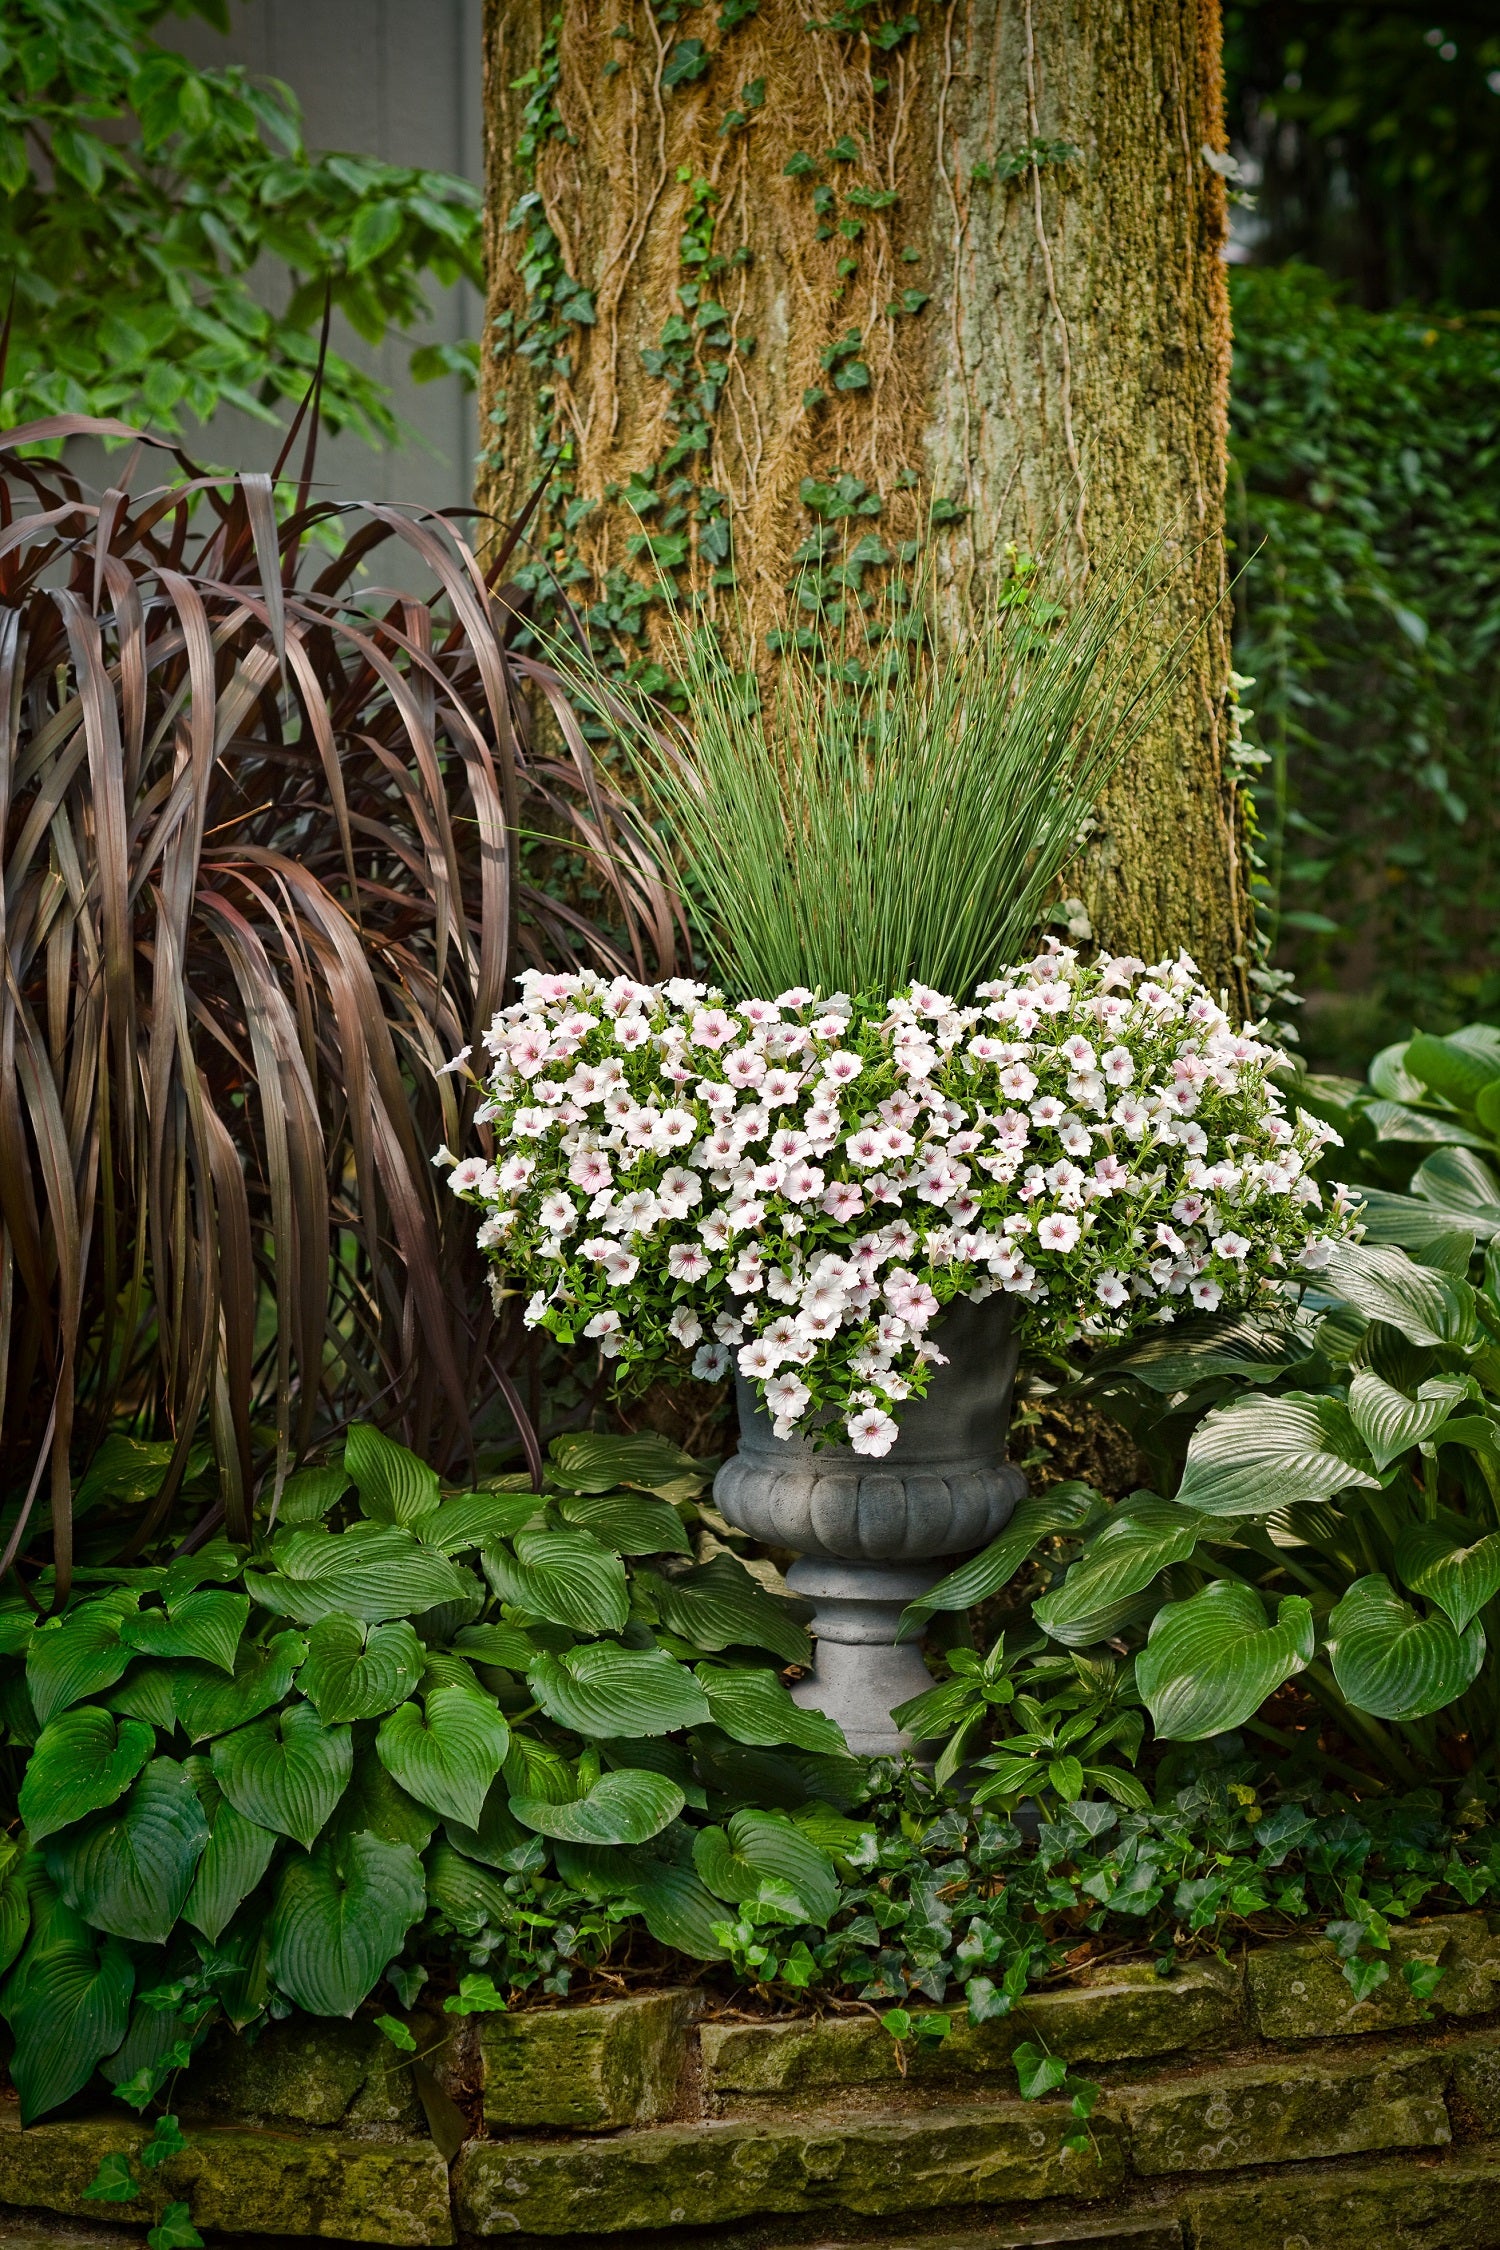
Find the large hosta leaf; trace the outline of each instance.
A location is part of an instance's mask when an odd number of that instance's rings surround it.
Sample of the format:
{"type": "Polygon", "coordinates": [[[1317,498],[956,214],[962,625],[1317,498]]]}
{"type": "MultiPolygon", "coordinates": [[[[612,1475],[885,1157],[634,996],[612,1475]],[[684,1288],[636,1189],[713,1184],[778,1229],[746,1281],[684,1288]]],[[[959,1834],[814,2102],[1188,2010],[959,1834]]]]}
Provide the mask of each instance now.
{"type": "Polygon", "coordinates": [[[459,1931],[472,1936],[487,1923],[498,1931],[506,1929],[515,1911],[508,1899],[501,1880],[486,1867],[475,1862],[448,1843],[439,1842],[429,1853],[426,1869],[429,1906],[444,1915],[459,1931]]]}
{"type": "Polygon", "coordinates": [[[788,1605],[762,1587],[737,1558],[722,1552],[671,1581],[652,1573],[648,1590],[664,1627],[706,1654],[733,1646],[763,1648],[788,1663],[811,1664],[811,1642],[788,1605]]]}
{"type": "Polygon", "coordinates": [[[1310,1604],[1298,1595],[1281,1600],[1275,1625],[1269,1623],[1260,1597],[1250,1588],[1228,1580],[1217,1582],[1189,1600],[1165,1605],[1158,1613],[1147,1644],[1136,1660],[1136,1683],[1152,1715],[1157,1734],[1167,1739],[1198,1740],[1235,1728],[1252,1715],[1273,1691],[1305,1667],[1314,1655],[1315,1639],[1310,1604]]]}
{"type": "Polygon", "coordinates": [[[1482,1148],[1488,1145],[1483,1136],[1453,1116],[1415,1110],[1402,1103],[1386,1100],[1376,1100],[1369,1103],[1363,1113],[1373,1128],[1378,1141],[1433,1147],[1451,1144],[1482,1148]]]}
{"type": "Polygon", "coordinates": [[[1200,1538],[1214,1531],[1217,1519],[1143,1493],[1118,1509],[1093,1538],[1085,1554],[1072,1566],[1060,1587],[1033,1606],[1032,1614],[1043,1630],[1066,1645],[1083,1645],[1099,1636],[1094,1628],[1097,1616],[1146,1588],[1162,1568],[1190,1557],[1200,1538]]]}
{"type": "Polygon", "coordinates": [[[1490,1534],[1471,1544],[1464,1543],[1464,1529],[1452,1518],[1449,1525],[1439,1522],[1404,1525],[1397,1542],[1397,1567],[1405,1584],[1425,1599],[1437,1603],[1460,1633],[1500,1590],[1500,1534],[1490,1534]]]}
{"type": "Polygon", "coordinates": [[[1214,1516],[1265,1516],[1300,1502],[1327,1498],[1344,1489],[1379,1484],[1342,1401],[1293,1393],[1282,1396],[1252,1394],[1206,1416],[1190,1441],[1177,1503],[1214,1516]]]}
{"type": "Polygon", "coordinates": [[[403,1789],[382,1764],[373,1741],[365,1741],[356,1748],[354,1778],[336,1810],[328,1832],[330,1836],[347,1836],[367,1831],[389,1842],[408,1844],[419,1853],[426,1849],[437,1826],[437,1816],[403,1789]]]}
{"type": "Polygon", "coordinates": [[[413,1692],[422,1676],[427,1654],[409,1623],[404,1620],[368,1628],[336,1613],[315,1623],[308,1632],[308,1653],[296,1677],[299,1690],[314,1704],[325,1724],[381,1717],[413,1692]]]}
{"type": "Polygon", "coordinates": [[[27,1856],[18,1840],[0,1843],[0,1974],[9,1969],[25,1941],[31,1925],[31,1905],[27,1879],[27,1856]]]}
{"type": "Polygon", "coordinates": [[[652,1432],[620,1436],[578,1431],[555,1439],[550,1449],[552,1483],[577,1493],[604,1494],[619,1486],[632,1486],[653,1493],[666,1493],[674,1497],[700,1490],[716,1464],[698,1461],[664,1437],[652,1432]]]}
{"type": "Polygon", "coordinates": [[[283,1864],[270,1923],[270,1969],[280,1990],[310,2014],[351,2017],[404,1943],[406,1932],[425,1909],[425,1886],[420,1861],[410,1845],[388,1842],[367,1832],[327,1840],[306,1856],[291,1855],[283,1864]]]}
{"type": "Polygon", "coordinates": [[[367,1523],[337,1534],[319,1530],[291,1531],[276,1539],[274,1570],[245,1572],[245,1584],[255,1600],[305,1626],[337,1611],[370,1623],[418,1615],[448,1602],[469,1602],[475,1591],[473,1577],[399,1523],[367,1523]]]}
{"type": "Polygon", "coordinates": [[[211,1753],[212,1773],[226,1797],[247,1819],[310,1847],[328,1820],[352,1775],[353,1751],[349,1728],[325,1726],[310,1703],[297,1702],[215,1741],[211,1753]]]}
{"type": "Polygon", "coordinates": [[[555,1504],[569,1524],[588,1531],[607,1547],[623,1555],[691,1552],[691,1544],[679,1512],[663,1500],[630,1493],[561,1495],[555,1504]]]}
{"type": "MultiPolygon", "coordinates": [[[[272,1832],[247,1819],[223,1796],[209,1775],[200,1773],[194,1776],[210,1822],[210,1836],[198,1866],[195,1882],[183,1909],[183,1918],[215,1944],[242,1902],[263,1878],[278,1842],[272,1832]]],[[[207,1761],[198,1760],[192,1763],[201,1768],[207,1761]]]]}
{"type": "Polygon", "coordinates": [[[1416,1197],[1360,1187],[1360,1215],[1367,1242],[1397,1246],[1421,1264],[1429,1265],[1458,1278],[1467,1275],[1477,1231],[1473,1217],[1461,1218],[1416,1197]]]}
{"type": "Polygon", "coordinates": [[[8,2069],[20,2099],[21,2123],[26,2126],[79,2091],[101,2061],[120,2046],[128,2027],[135,1972],[125,1946],[115,1936],[100,1940],[74,1913],[60,1907],[37,1933],[0,1995],[16,2044],[8,2069]]]}
{"type": "Polygon", "coordinates": [[[1369,1319],[1388,1323],[1415,1344],[1430,1346],[1463,1346],[1473,1340],[1476,1326],[1473,1292],[1466,1282],[1415,1263],[1397,1248],[1372,1244],[1337,1243],[1319,1277],[1320,1286],[1342,1298],[1369,1319]]]}
{"type": "Polygon", "coordinates": [[[663,1650],[634,1651],[603,1641],[575,1648],[559,1658],[539,1654],[527,1674],[528,1684],[540,1708],[559,1724],[588,1737],[632,1736],[649,1737],[708,1722],[711,1710],[703,1689],[691,1673],[663,1650]]]}
{"type": "Polygon", "coordinates": [[[424,1541],[446,1554],[465,1552],[494,1541],[512,1537],[547,1505],[542,1495],[532,1492],[514,1493],[483,1490],[457,1495],[443,1501],[436,1514],[423,1522],[424,1541]]]}
{"type": "Polygon", "coordinates": [[[523,1828],[510,1812],[508,1790],[504,1779],[498,1778],[489,1793],[477,1828],[450,1821],[444,1824],[450,1841],[468,1858],[509,1873],[531,1872],[546,1864],[546,1846],[535,1832],[523,1828]]]}
{"type": "Polygon", "coordinates": [[[1265,1383],[1278,1373],[1309,1359],[1314,1343],[1308,1327],[1246,1309],[1228,1313],[1190,1315],[1094,1357],[1075,1388],[1092,1389],[1122,1374],[1150,1389],[1166,1393],[1191,1389],[1216,1376],[1228,1375],[1265,1383]]]}
{"type": "Polygon", "coordinates": [[[840,1756],[848,1754],[848,1747],[839,1725],[820,1711],[798,1705],[775,1672],[765,1668],[722,1667],[705,1664],[697,1667],[697,1676],[708,1701],[714,1725],[736,1742],[759,1746],[790,1745],[811,1752],[840,1756]]]}
{"type": "Polygon", "coordinates": [[[37,1722],[44,1727],[55,1714],[119,1681],[134,1653],[120,1641],[121,1617],[128,1613],[120,1603],[92,1602],[81,1605],[55,1624],[49,1622],[30,1636],[25,1675],[37,1722]]]}
{"type": "Polygon", "coordinates": [[[469,1828],[477,1827],[489,1789],[506,1756],[511,1734],[495,1703],[477,1690],[454,1685],[437,1688],[426,1697],[425,1711],[416,1701],[406,1702],[383,1721],[377,1739],[378,1757],[400,1786],[421,1803],[469,1828]]]}
{"type": "Polygon", "coordinates": [[[516,1818],[539,1833],[560,1840],[583,1844],[642,1844],[660,1832],[681,1812],[685,1801],[682,1789],[665,1777],[642,1769],[627,1769],[604,1774],[586,1794],[561,1804],[534,1797],[512,1797],[511,1809],[516,1818]]]}
{"type": "Polygon", "coordinates": [[[1500,1050],[1495,1045],[1492,1026],[1474,1026],[1459,1034],[1439,1038],[1419,1031],[1407,1044],[1402,1060],[1404,1071],[1441,1098],[1470,1110],[1482,1088],[1500,1076],[1500,1050]],[[1475,1031],[1489,1033],[1490,1037],[1475,1039],[1475,1031]]]}
{"type": "Polygon", "coordinates": [[[146,1609],[121,1621],[120,1638],[124,1645],[141,1654],[164,1659],[181,1658],[200,1660],[228,1673],[234,1672],[237,1649],[251,1606],[247,1595],[219,1590],[201,1590],[184,1594],[166,1609],[146,1609]]]}
{"type": "Polygon", "coordinates": [[[48,1842],[43,1852],[48,1870],[64,1901],[96,1928],[143,1943],[164,1943],[181,1913],[209,1832],[199,1799],[181,1765],[162,1757],[148,1765],[120,1802],[48,1842]]]}
{"type": "Polygon", "coordinates": [[[1008,1584],[1042,1538],[1079,1529],[1099,1502],[1092,1488],[1071,1480],[1021,1500],[1005,1528],[989,1546],[945,1576],[927,1594],[903,1610],[899,1637],[904,1639],[919,1631],[935,1611],[968,1609],[1008,1584]]]}
{"type": "Polygon", "coordinates": [[[232,1678],[225,1680],[206,1668],[181,1667],[174,1695],[177,1716],[191,1741],[206,1740],[249,1722],[282,1701],[290,1690],[294,1675],[305,1657],[308,1643],[299,1633],[286,1631],[275,1634],[267,1644],[242,1643],[232,1678]]]}
{"type": "Polygon", "coordinates": [[[736,1903],[763,1895],[776,1898],[785,1910],[819,1927],[826,1926],[838,1904],[837,1877],[830,1859],[784,1815],[745,1809],[732,1816],[727,1831],[718,1827],[703,1828],[693,1839],[694,1866],[707,1887],[723,1900],[736,1903]]]}
{"type": "Polygon", "coordinates": [[[119,1722],[109,1713],[90,1705],[61,1712],[43,1731],[28,1762],[19,1793],[19,1810],[34,1845],[75,1821],[114,1803],[140,1772],[155,1747],[152,1727],[130,1719],[119,1722]]]}
{"type": "Polygon", "coordinates": [[[1387,1382],[1367,1366],[1356,1370],[1349,1389],[1350,1415],[1378,1470],[1383,1470],[1412,1447],[1433,1435],[1466,1397],[1466,1386],[1460,1378],[1435,1378],[1421,1383],[1414,1399],[1387,1382]]]}
{"type": "Polygon", "coordinates": [[[1435,1214],[1454,1217],[1489,1241],[1500,1229],[1500,1184],[1488,1163],[1468,1148],[1451,1147],[1439,1150],[1422,1163],[1411,1183],[1414,1196],[1422,1198],[1435,1214]]]}
{"type": "Polygon", "coordinates": [[[561,1624],[581,1634],[622,1631],[629,1615],[629,1596],[623,1562],[585,1531],[523,1530],[516,1535],[513,1550],[497,1542],[485,1547],[480,1560],[498,1598],[536,1616],[561,1624]]]}
{"type": "Polygon", "coordinates": [[[357,1423],[351,1426],[346,1437],[343,1468],[358,1493],[361,1510],[368,1519],[412,1526],[437,1509],[439,1498],[437,1473],[413,1453],[393,1441],[371,1425],[357,1423]]]}
{"type": "Polygon", "coordinates": [[[1476,1620],[1459,1632],[1446,1615],[1423,1618],[1397,1594],[1382,1574],[1371,1574],[1355,1581],[1328,1620],[1328,1644],[1334,1675],[1342,1694],[1355,1708],[1382,1719],[1412,1720],[1446,1707],[1473,1682],[1485,1657],[1485,1636],[1476,1620]]]}

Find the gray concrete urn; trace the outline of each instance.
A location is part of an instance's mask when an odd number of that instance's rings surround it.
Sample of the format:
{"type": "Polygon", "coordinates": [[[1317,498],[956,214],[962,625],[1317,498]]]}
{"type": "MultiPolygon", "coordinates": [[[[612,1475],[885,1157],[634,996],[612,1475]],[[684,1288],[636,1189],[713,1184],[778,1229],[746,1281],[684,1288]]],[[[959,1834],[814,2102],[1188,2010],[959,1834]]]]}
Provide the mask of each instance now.
{"type": "Polygon", "coordinates": [[[998,1293],[977,1305],[960,1298],[931,1331],[948,1362],[934,1370],[926,1396],[899,1408],[900,1433],[889,1454],[876,1460],[842,1445],[818,1449],[804,1436],[778,1440],[749,1382],[738,1381],[740,1448],[716,1474],[713,1499],[728,1522],[768,1545],[791,1548],[799,1557],[788,1573],[788,1586],[814,1603],[815,1668],[791,1690],[799,1703],[822,1710],[840,1724],[852,1749],[863,1755],[891,1754],[913,1745],[891,1721],[891,1709],[933,1684],[916,1641],[895,1643],[903,1607],[926,1592],[963,1557],[997,1536],[1026,1490],[1024,1475],[1005,1457],[1016,1358],[1012,1298],[998,1293]]]}

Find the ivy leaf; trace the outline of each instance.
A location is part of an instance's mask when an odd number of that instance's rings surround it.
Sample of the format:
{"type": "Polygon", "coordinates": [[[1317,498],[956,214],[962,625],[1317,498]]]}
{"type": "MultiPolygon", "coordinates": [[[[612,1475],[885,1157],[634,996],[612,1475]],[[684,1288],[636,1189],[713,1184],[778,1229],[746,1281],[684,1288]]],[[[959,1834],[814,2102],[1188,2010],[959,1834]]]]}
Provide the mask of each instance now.
{"type": "Polygon", "coordinates": [[[585,1531],[521,1531],[515,1536],[513,1552],[497,1542],[485,1548],[480,1559],[497,1597],[535,1615],[587,1635],[623,1631],[629,1615],[629,1599],[623,1562],[585,1531]]]}
{"type": "Polygon", "coordinates": [[[1099,1504],[1099,1495],[1090,1487],[1072,1480],[1021,1500],[1001,1533],[989,1546],[947,1575],[923,1597],[907,1606],[900,1620],[899,1638],[905,1640],[922,1629],[933,1612],[971,1608],[1009,1582],[1041,1538],[1078,1529],[1099,1504]]]}
{"type": "Polygon", "coordinates": [[[343,1466],[346,1477],[355,1486],[361,1510],[368,1519],[413,1527],[436,1510],[440,1501],[436,1471],[369,1424],[354,1423],[346,1436],[343,1466]]]}
{"type": "Polygon", "coordinates": [[[203,2238],[191,2222],[189,2205],[181,2200],[165,2205],[159,2220],[146,2234],[147,2250],[204,2250],[203,2238]]]}
{"type": "Polygon", "coordinates": [[[386,2014],[375,2017],[375,2026],[398,2051],[405,2053],[415,2053],[417,2046],[417,2041],[409,2029],[393,2016],[386,2014]]]}
{"type": "Polygon", "coordinates": [[[705,1723],[710,1719],[710,1703],[694,1675],[662,1649],[635,1652],[603,1640],[568,1651],[560,1658],[539,1654],[526,1677],[539,1708],[558,1723],[586,1737],[653,1737],[705,1723]]]}
{"type": "Polygon", "coordinates": [[[310,1703],[298,1702],[215,1741],[210,1754],[214,1777],[230,1803],[255,1825],[292,1837],[306,1848],[312,1845],[340,1799],[352,1773],[353,1751],[349,1728],[325,1726],[310,1703]]]}
{"type": "Polygon", "coordinates": [[[284,1861],[269,1924],[269,1965],[279,1989],[312,2015],[352,2016],[402,1946],[407,1932],[424,1910],[426,1893],[420,1862],[412,1847],[362,1833],[318,1844],[306,1857],[291,1854],[284,1861]]]}
{"type": "Polygon", "coordinates": [[[456,1685],[437,1688],[427,1696],[425,1710],[415,1701],[405,1703],[381,1723],[376,1745],[379,1758],[395,1780],[419,1802],[471,1829],[479,1824],[489,1790],[505,1758],[510,1740],[509,1730],[496,1705],[477,1691],[456,1685]]]}
{"type": "Polygon", "coordinates": [[[116,2204],[136,2200],[142,2192],[134,2174],[129,2154],[122,2151],[108,2151],[101,2158],[94,2177],[82,2191],[83,2199],[116,2204]]]}
{"type": "Polygon", "coordinates": [[[1341,1693],[1356,1708],[1378,1718],[1405,1721],[1421,1718],[1452,1703],[1476,1679],[1485,1654],[1485,1635],[1476,1620],[1459,1632],[1447,1616],[1422,1617],[1393,1590],[1385,1576],[1375,1573],[1356,1580],[1328,1619],[1328,1647],[1334,1675],[1341,1693]]]}
{"type": "Polygon", "coordinates": [[[1280,1396],[1253,1394],[1208,1415],[1192,1435],[1177,1496],[1178,1503],[1215,1516],[1261,1517],[1309,1500],[1324,1499],[1351,1487],[1374,1488],[1379,1484],[1346,1409],[1340,1400],[1291,1393],[1280,1396]]]}
{"type": "Polygon", "coordinates": [[[736,1742],[757,1746],[791,1745],[814,1753],[848,1756],[848,1746],[838,1724],[818,1710],[798,1705],[776,1673],[766,1668],[726,1668],[700,1664],[695,1673],[707,1699],[714,1725],[736,1742]]]}
{"type": "Polygon", "coordinates": [[[120,1639],[125,1646],[144,1655],[165,1659],[188,1658],[203,1661],[231,1675],[235,1669],[236,1651],[249,1614],[250,1603],[247,1595],[215,1590],[188,1593],[166,1609],[145,1610],[121,1620],[120,1639]]]}
{"type": "Polygon", "coordinates": [[[306,1657],[297,1675],[297,1685],[327,1724],[380,1717],[411,1694],[421,1680],[427,1655],[410,1624],[404,1620],[368,1628],[337,1612],[316,1622],[309,1630],[306,1657]]]}
{"type": "Polygon", "coordinates": [[[88,1814],[110,1806],[133,1781],[155,1747],[152,1727],[127,1719],[118,1723],[110,1714],[90,1705],[61,1713],[45,1727],[29,1759],[19,1793],[18,1806],[33,1846],[88,1814]]]}
{"type": "Polygon", "coordinates": [[[1019,2044],[1012,2052],[1011,2059],[1016,2071],[1021,2098],[1028,2101],[1039,2099],[1057,2090],[1067,2077],[1067,2063],[1064,2058],[1046,2053],[1032,2041],[1019,2044]]]}
{"type": "Polygon", "coordinates": [[[712,57],[701,40],[691,38],[676,41],[662,69],[661,84],[664,89],[670,91],[695,82],[705,74],[711,65],[712,57]]]}
{"type": "Polygon", "coordinates": [[[1238,1727],[1281,1685],[1311,1662],[1315,1646],[1311,1607],[1304,1597],[1290,1595],[1281,1601],[1275,1626],[1269,1625],[1260,1597],[1250,1588],[1227,1580],[1217,1582],[1189,1600],[1164,1605],[1157,1615],[1146,1646],[1136,1658],[1136,1683],[1150,1711],[1158,1736],[1174,1740],[1198,1740],[1238,1727]]]}
{"type": "Polygon", "coordinates": [[[445,2012],[463,2016],[475,2014],[507,2012],[507,2002],[494,1983],[493,1978],[472,1973],[461,1978],[457,1993],[448,1996],[444,2003],[445,2012]]]}
{"type": "Polygon", "coordinates": [[[558,1840],[583,1844],[628,1845],[644,1843],[664,1829],[682,1810],[685,1800],[682,1789],[665,1777],[642,1769],[626,1769],[604,1774],[585,1794],[563,1804],[536,1797],[512,1796],[510,1809],[516,1818],[539,1833],[558,1840]]]}
{"type": "Polygon", "coordinates": [[[48,1871],[64,1901],[96,1928],[142,1943],[165,1943],[182,1911],[209,1833],[201,1805],[181,1765],[161,1757],[148,1765],[119,1803],[50,1842],[43,1851],[48,1871]]]}
{"type": "Polygon", "coordinates": [[[119,1938],[107,1937],[101,1941],[65,1906],[50,1914],[0,1994],[16,2044],[8,2069],[19,2096],[22,2125],[27,2125],[83,2088],[99,2063],[121,2045],[127,2029],[134,1974],[130,1956],[119,1938]]]}
{"type": "Polygon", "coordinates": [[[284,1699],[307,1652],[307,1642],[299,1633],[281,1632],[263,1646],[252,1643],[241,1645],[232,1679],[226,1681],[197,1669],[183,1672],[174,1696],[177,1716],[191,1741],[203,1741],[249,1722],[284,1699]]]}
{"type": "Polygon", "coordinates": [[[1396,1562],[1401,1577],[1408,1588],[1440,1606],[1460,1633],[1500,1590],[1500,1534],[1492,1533],[1467,1546],[1456,1543],[1463,1537],[1437,1523],[1414,1523],[1403,1526],[1397,1541],[1396,1562]]]}

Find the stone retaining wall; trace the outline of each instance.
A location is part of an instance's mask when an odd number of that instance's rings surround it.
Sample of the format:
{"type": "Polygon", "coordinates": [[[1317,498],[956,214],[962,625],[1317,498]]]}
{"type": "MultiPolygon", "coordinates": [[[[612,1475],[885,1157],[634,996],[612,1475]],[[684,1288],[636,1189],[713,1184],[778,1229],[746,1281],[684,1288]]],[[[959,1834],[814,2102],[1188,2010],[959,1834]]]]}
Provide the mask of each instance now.
{"type": "Polygon", "coordinates": [[[902,2054],[870,2015],[736,2020],[690,1991],[447,2024],[411,2019],[430,2059],[414,2074],[371,2026],[291,2024],[204,2055],[178,2088],[190,2148],[163,2168],[137,2204],[106,2206],[83,2198],[104,2151],[136,2147],[145,2135],[124,2112],[72,2116],[21,2132],[14,2108],[0,2108],[0,2222],[40,2213],[142,2229],[162,2203],[185,2199],[203,2231],[417,2246],[568,2239],[614,2245],[804,2244],[832,2250],[885,2242],[915,2250],[1016,2250],[1070,2244],[1136,2250],[1500,2250],[1500,1919],[1472,1914],[1410,1925],[1396,1935],[1390,1982],[1357,2003],[1322,1940],[1259,1948],[1233,1963],[1190,1959],[1164,1979],[1148,1963],[1099,1968],[1074,1986],[1034,1995],[1011,2018],[902,2054]],[[1104,2086],[1084,2154],[1063,2147],[1074,2122],[1064,2101],[1020,2102],[1009,2055],[1023,2038],[1068,2058],[1104,2086]],[[1419,2002],[1399,1971],[1411,1959],[1443,1969],[1431,2003],[1419,2002]]]}

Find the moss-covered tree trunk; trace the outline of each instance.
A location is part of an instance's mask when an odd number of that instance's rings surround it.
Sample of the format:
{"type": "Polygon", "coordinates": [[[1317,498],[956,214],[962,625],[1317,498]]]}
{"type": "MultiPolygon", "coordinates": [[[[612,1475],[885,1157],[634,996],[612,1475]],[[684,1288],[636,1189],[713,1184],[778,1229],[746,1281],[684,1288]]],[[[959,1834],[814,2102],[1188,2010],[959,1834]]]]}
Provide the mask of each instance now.
{"type": "Polygon", "coordinates": [[[937,507],[947,570],[1005,570],[1007,545],[1060,555],[1074,576],[1138,533],[1183,543],[1182,600],[1207,621],[1176,702],[1111,790],[1082,884],[1096,933],[1107,945],[1152,956],[1183,943],[1217,981],[1243,994],[1248,932],[1232,776],[1226,770],[1228,654],[1222,533],[1228,322],[1223,270],[1224,186],[1205,154],[1222,146],[1218,0],[827,0],[811,25],[807,0],[562,0],[487,0],[487,84],[491,289],[485,363],[483,503],[511,514],[549,473],[539,548],[617,632],[640,633],[653,563],[745,607],[759,632],[864,599],[857,627],[877,635],[899,604],[902,550],[937,507]]]}

